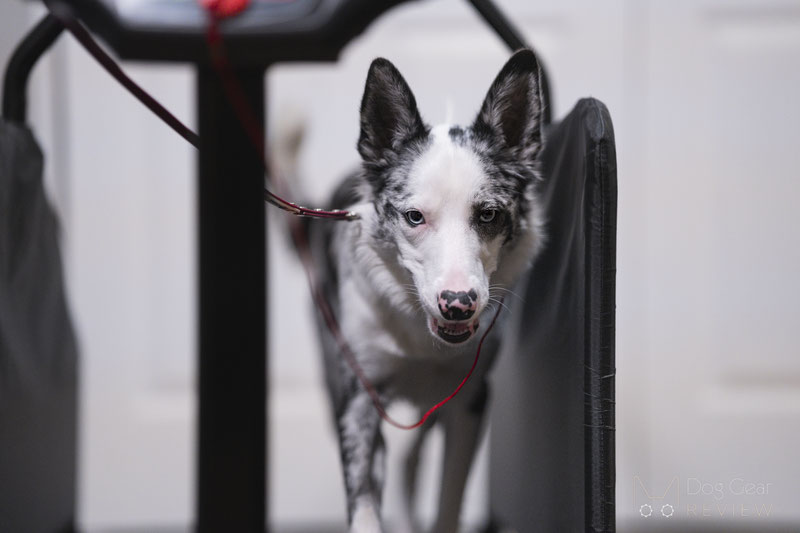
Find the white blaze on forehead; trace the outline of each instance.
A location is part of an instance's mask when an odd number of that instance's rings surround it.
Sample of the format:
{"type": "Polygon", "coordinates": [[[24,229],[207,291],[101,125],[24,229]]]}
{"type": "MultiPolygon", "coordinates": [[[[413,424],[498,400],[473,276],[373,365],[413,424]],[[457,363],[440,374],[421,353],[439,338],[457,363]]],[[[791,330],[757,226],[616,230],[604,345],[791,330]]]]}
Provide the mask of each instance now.
{"type": "Polygon", "coordinates": [[[451,125],[440,125],[433,128],[431,132],[432,143],[429,147],[414,164],[409,175],[409,191],[416,208],[422,210],[429,222],[435,223],[437,218],[447,212],[469,216],[474,195],[486,178],[480,161],[474,152],[453,142],[449,132],[451,125]]]}
{"type": "Polygon", "coordinates": [[[481,162],[474,152],[454,142],[449,133],[451,127],[447,124],[432,128],[430,145],[409,170],[408,189],[410,196],[408,208],[419,209],[424,215],[426,224],[416,233],[416,237],[401,246],[402,256],[415,259],[411,268],[419,293],[426,302],[432,316],[440,315],[437,306],[438,296],[442,290],[463,291],[474,289],[478,292],[480,305],[484,305],[487,297],[487,278],[481,255],[482,243],[476,232],[470,227],[476,195],[486,178],[481,162]]]}

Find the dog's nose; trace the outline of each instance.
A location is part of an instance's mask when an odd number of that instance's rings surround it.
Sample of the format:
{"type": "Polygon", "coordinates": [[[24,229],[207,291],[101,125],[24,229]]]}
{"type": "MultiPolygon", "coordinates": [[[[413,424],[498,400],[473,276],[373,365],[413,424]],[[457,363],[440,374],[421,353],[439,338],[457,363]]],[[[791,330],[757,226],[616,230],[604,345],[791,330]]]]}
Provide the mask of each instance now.
{"type": "Polygon", "coordinates": [[[475,312],[477,308],[477,302],[478,296],[473,288],[468,291],[456,291],[444,290],[439,294],[438,305],[441,314],[445,319],[457,321],[469,319],[475,312]]]}

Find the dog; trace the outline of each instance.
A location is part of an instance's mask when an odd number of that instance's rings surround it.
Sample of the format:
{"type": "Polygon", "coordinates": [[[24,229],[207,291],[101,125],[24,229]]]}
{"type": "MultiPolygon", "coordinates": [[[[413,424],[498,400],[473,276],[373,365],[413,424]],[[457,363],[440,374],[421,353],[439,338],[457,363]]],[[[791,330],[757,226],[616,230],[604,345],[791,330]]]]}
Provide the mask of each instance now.
{"type": "MultiPolygon", "coordinates": [[[[542,147],[543,106],[539,63],[531,50],[520,50],[510,58],[491,85],[474,121],[468,128],[451,125],[428,126],[421,118],[413,93],[393,63],[379,57],[370,65],[360,109],[360,135],[356,146],[363,162],[360,171],[344,180],[334,194],[331,204],[359,215],[353,222],[311,221],[306,228],[316,266],[316,282],[338,321],[341,334],[334,334],[318,316],[326,379],[339,439],[350,529],[352,533],[383,532],[380,511],[385,455],[381,416],[363,381],[370,383],[384,407],[400,399],[420,408],[420,414],[452,392],[471,368],[479,340],[505,295],[530,265],[544,243],[543,219],[536,192],[540,177],[536,159],[542,147]],[[356,360],[358,372],[343,354],[347,348],[356,360]]],[[[456,397],[435,414],[435,422],[444,427],[445,451],[438,514],[432,530],[439,533],[457,532],[465,484],[480,436],[488,394],[486,376],[500,345],[497,329],[485,339],[478,368],[456,397]]],[[[405,472],[405,510],[412,517],[417,458],[421,442],[433,423],[429,420],[418,432],[405,472]]],[[[413,519],[409,517],[405,528],[413,528],[413,519]]]]}

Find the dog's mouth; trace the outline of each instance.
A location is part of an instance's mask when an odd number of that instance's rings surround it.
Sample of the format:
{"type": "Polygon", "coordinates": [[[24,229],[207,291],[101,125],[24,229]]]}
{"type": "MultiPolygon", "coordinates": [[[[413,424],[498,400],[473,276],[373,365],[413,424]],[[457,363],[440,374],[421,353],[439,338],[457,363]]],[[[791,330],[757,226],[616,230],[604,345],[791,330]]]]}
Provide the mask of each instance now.
{"type": "Polygon", "coordinates": [[[459,344],[468,340],[477,330],[479,326],[478,321],[474,320],[470,322],[454,322],[440,321],[435,318],[431,318],[429,324],[431,331],[437,336],[448,343],[455,344],[459,344]]]}

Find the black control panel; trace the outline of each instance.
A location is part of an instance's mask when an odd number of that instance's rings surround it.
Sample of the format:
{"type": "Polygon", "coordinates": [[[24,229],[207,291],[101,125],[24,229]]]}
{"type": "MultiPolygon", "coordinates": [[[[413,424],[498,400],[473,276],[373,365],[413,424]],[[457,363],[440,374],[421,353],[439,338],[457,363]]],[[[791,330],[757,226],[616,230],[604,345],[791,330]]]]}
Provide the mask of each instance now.
{"type": "MultiPolygon", "coordinates": [[[[227,55],[236,63],[243,66],[263,66],[284,61],[334,61],[343,47],[366,28],[374,19],[392,7],[410,0],[251,0],[245,12],[220,22],[220,29],[225,39],[227,55]]],[[[121,58],[155,61],[207,62],[208,58],[206,35],[209,18],[198,0],[47,0],[50,7],[68,9],[113,48],[121,58]]]]}

